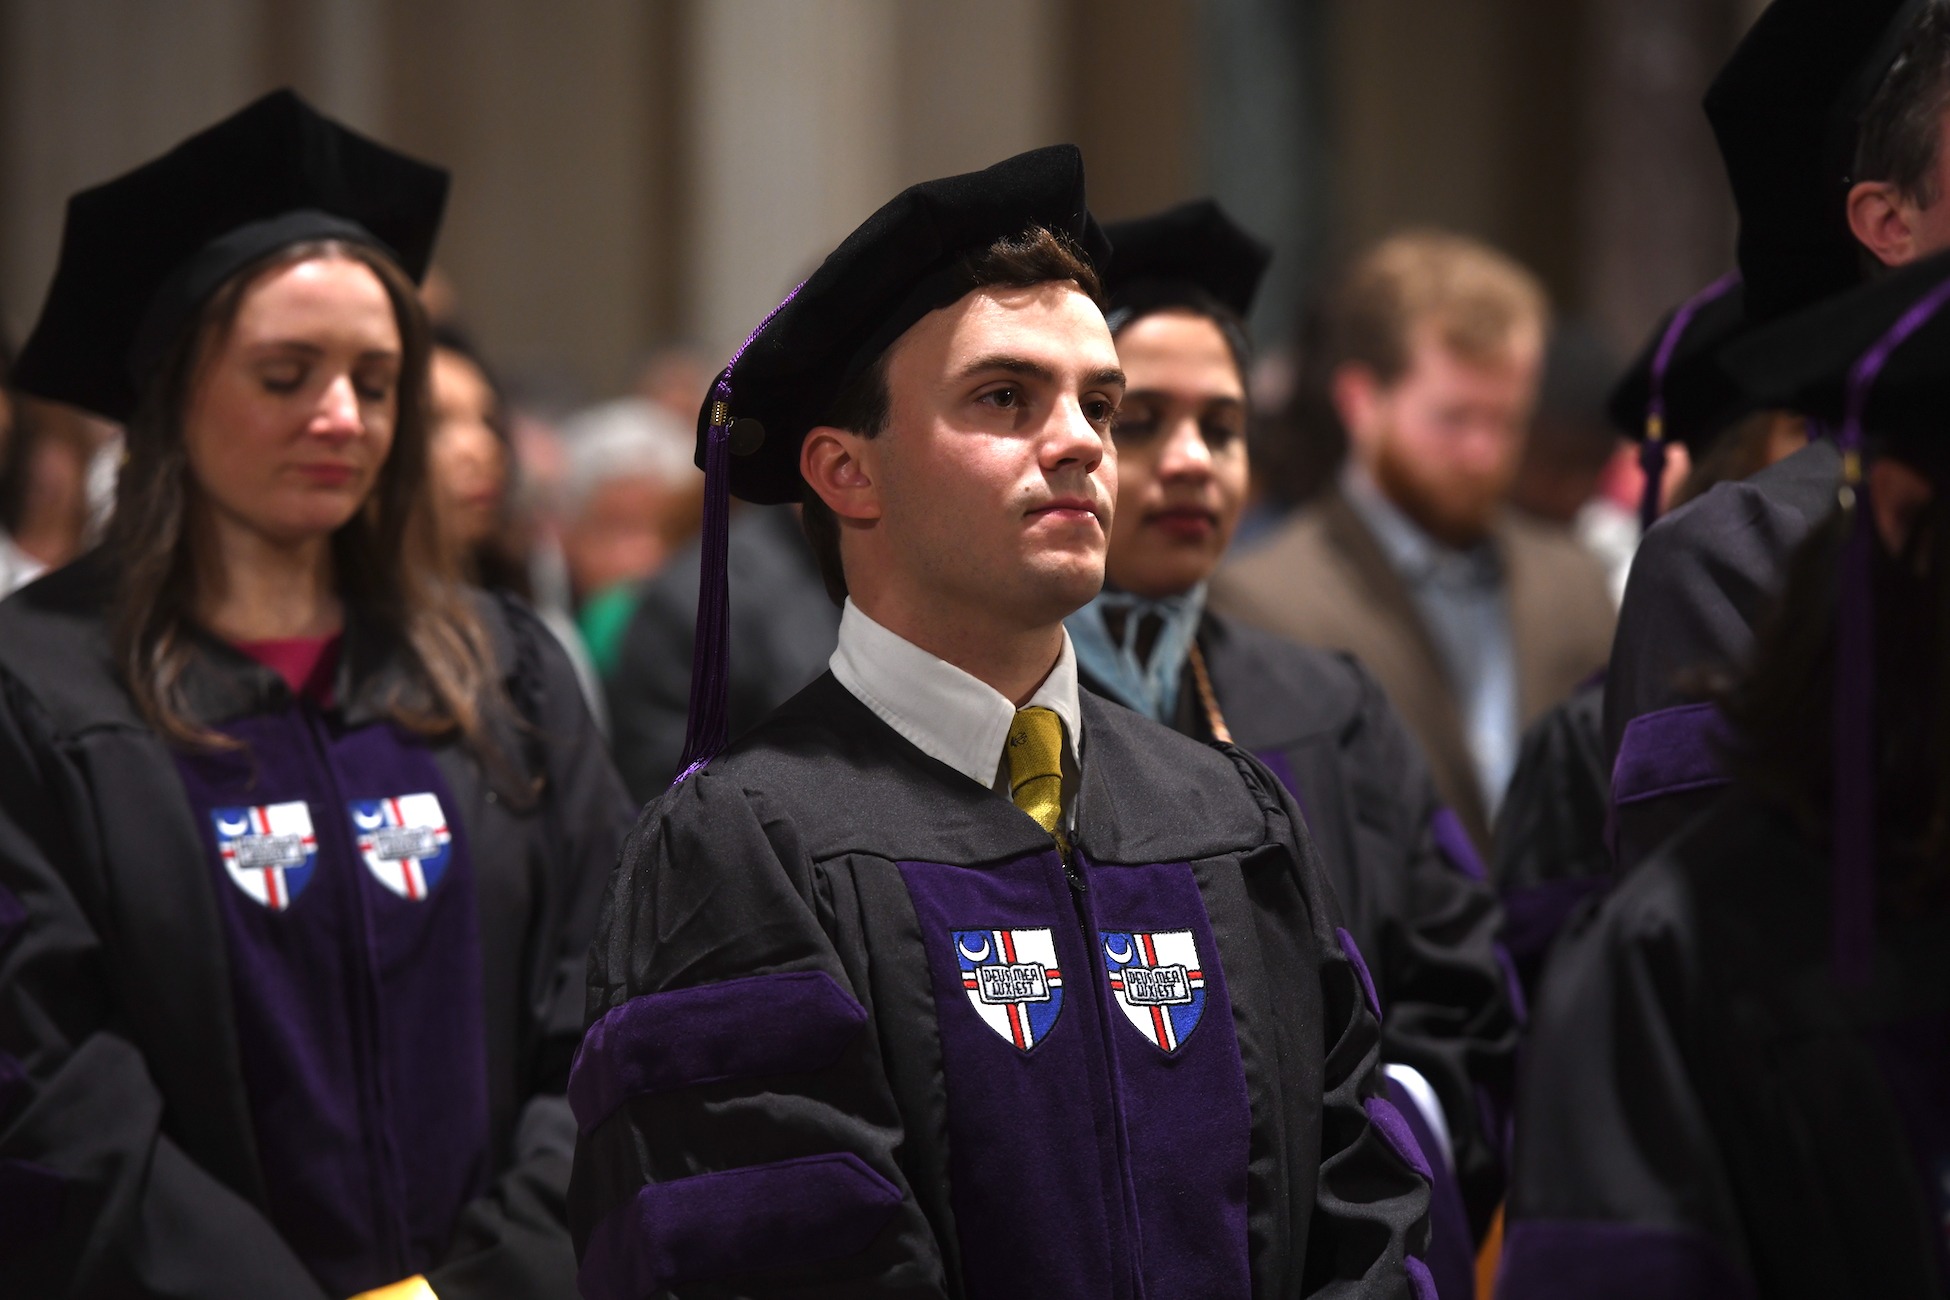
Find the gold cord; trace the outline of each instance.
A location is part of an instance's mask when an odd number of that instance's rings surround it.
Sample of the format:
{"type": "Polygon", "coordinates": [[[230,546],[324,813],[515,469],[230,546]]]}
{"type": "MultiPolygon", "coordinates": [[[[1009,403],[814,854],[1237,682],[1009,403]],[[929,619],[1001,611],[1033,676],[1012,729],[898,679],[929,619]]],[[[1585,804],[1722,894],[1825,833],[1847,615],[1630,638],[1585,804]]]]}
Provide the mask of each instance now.
{"type": "Polygon", "coordinates": [[[1226,744],[1234,743],[1219,706],[1200,648],[1194,640],[1189,652],[1189,661],[1193,671],[1194,682],[1210,728],[1215,739],[1226,744]]]}

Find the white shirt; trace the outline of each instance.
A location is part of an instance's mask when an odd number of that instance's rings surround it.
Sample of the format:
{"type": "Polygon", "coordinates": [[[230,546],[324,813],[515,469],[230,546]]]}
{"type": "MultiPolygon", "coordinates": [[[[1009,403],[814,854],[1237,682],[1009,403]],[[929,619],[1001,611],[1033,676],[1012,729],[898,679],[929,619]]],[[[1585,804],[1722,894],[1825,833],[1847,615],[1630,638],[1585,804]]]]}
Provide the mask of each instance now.
{"type": "MultiPolygon", "coordinates": [[[[882,720],[919,749],[984,787],[1009,792],[1003,749],[1018,706],[985,683],[888,630],[861,611],[849,598],[844,605],[837,646],[828,664],[836,679],[882,720]]],[[[1066,823],[1080,765],[1081,724],[1076,659],[1066,630],[1056,665],[1025,707],[1046,707],[1064,723],[1066,769],[1064,782],[1066,823]]]]}

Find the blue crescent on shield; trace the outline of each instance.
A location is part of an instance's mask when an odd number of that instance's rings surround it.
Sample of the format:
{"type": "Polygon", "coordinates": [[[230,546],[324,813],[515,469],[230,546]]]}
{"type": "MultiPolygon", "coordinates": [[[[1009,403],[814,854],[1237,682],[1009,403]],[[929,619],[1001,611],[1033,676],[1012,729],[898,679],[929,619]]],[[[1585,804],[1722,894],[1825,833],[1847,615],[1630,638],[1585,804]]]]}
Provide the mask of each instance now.
{"type": "Polygon", "coordinates": [[[958,942],[957,946],[962,956],[973,963],[981,963],[989,956],[991,949],[991,944],[985,932],[979,950],[971,951],[963,940],[958,942]]]}
{"type": "Polygon", "coordinates": [[[248,818],[234,823],[225,820],[219,816],[216,820],[219,833],[226,836],[241,836],[249,832],[250,826],[248,818]]]}
{"type": "Polygon", "coordinates": [[[386,820],[383,808],[376,808],[372,814],[368,815],[359,811],[355,804],[353,810],[353,818],[357,827],[364,830],[375,829],[384,825],[386,820]]]}
{"type": "Polygon", "coordinates": [[[1111,961],[1119,965],[1129,964],[1134,955],[1134,948],[1127,937],[1125,944],[1121,953],[1112,946],[1113,941],[1106,937],[1104,944],[1106,954],[1111,961]]]}

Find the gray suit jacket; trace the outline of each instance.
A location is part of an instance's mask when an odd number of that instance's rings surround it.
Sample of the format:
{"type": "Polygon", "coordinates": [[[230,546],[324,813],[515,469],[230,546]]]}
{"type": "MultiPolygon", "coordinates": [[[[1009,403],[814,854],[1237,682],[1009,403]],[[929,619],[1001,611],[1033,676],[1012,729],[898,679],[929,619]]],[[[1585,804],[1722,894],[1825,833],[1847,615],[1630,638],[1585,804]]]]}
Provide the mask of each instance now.
{"type": "MultiPolygon", "coordinates": [[[[1306,644],[1353,653],[1376,677],[1427,753],[1439,789],[1483,851],[1489,843],[1489,819],[1465,737],[1461,713],[1438,650],[1400,578],[1366,525],[1336,490],[1295,516],[1261,546],[1223,568],[1212,583],[1212,608],[1306,644]]],[[[1607,662],[1615,618],[1600,564],[1570,537],[1544,526],[1506,515],[1494,534],[1506,565],[1522,719],[1526,726],[1607,662]]]]}

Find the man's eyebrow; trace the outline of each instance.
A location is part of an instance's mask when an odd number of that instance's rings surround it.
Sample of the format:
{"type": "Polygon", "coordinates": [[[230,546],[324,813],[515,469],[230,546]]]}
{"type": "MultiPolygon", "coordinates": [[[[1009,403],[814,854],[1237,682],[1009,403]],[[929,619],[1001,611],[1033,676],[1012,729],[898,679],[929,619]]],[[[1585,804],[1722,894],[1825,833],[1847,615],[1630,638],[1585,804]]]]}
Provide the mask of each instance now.
{"type": "MultiPolygon", "coordinates": [[[[1050,383],[1056,382],[1057,374],[1051,367],[1034,359],[1006,354],[994,354],[976,359],[963,368],[958,377],[966,380],[984,372],[1003,372],[1050,383]]],[[[1120,368],[1104,368],[1090,373],[1083,377],[1082,386],[1088,388],[1113,386],[1122,387],[1126,385],[1126,376],[1120,368]]]]}

